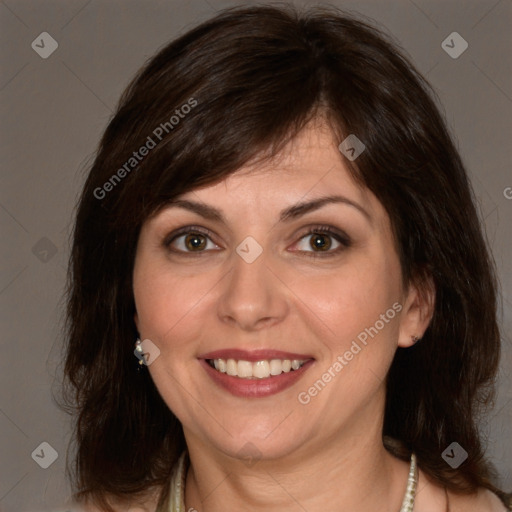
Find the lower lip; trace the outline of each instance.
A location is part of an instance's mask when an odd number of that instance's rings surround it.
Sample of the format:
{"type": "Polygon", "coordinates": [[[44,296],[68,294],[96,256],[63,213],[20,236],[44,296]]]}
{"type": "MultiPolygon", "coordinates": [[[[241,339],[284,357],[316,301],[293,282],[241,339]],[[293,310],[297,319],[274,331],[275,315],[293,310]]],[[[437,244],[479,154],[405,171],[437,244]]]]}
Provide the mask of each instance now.
{"type": "Polygon", "coordinates": [[[226,373],[222,373],[211,367],[209,363],[205,360],[201,358],[200,362],[208,374],[218,385],[232,394],[239,397],[252,398],[260,398],[270,396],[278,393],[290,387],[298,381],[312,364],[315,360],[310,360],[303,364],[299,369],[284,373],[284,372],[277,376],[259,379],[247,379],[231,376],[226,373]]]}

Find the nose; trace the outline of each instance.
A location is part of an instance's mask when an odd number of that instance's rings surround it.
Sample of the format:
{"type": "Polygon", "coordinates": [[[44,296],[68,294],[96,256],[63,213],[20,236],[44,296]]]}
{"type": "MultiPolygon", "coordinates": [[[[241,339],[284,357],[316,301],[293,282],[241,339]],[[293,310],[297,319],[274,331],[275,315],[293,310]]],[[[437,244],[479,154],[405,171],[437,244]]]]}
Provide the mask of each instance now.
{"type": "Polygon", "coordinates": [[[254,262],[248,263],[235,252],[233,256],[233,268],[222,282],[222,288],[218,303],[218,315],[222,322],[230,324],[246,331],[256,331],[281,323],[288,312],[287,288],[270,267],[271,263],[266,251],[264,250],[254,262]]]}

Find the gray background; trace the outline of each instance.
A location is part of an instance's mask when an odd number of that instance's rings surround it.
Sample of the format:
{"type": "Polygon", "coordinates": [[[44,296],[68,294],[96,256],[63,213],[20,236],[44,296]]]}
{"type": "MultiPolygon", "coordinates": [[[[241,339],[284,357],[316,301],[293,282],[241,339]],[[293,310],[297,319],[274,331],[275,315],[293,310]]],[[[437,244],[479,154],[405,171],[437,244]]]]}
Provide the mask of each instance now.
{"type": "MultiPolygon", "coordinates": [[[[61,358],[63,289],[68,253],[68,239],[75,201],[100,137],[126,84],[143,63],[167,42],[224,7],[242,3],[217,0],[171,1],[107,1],[103,0],[33,1],[6,0],[0,2],[1,42],[1,123],[2,163],[0,207],[1,249],[0,296],[2,357],[0,363],[0,511],[10,511],[43,508],[62,503],[71,491],[63,475],[71,420],[54,405],[51,395],[61,358]],[[58,42],[58,48],[47,60],[40,57],[30,45],[45,30],[58,42]],[[58,451],[58,459],[45,470],[30,455],[44,441],[58,451]]],[[[502,283],[503,306],[501,316],[504,350],[499,379],[499,393],[494,411],[481,423],[491,457],[500,472],[500,485],[508,492],[512,491],[512,420],[511,263],[512,175],[511,171],[512,121],[511,44],[512,0],[466,1],[399,0],[393,1],[339,1],[332,4],[372,17],[399,42],[439,94],[447,120],[472,180],[502,283]],[[455,30],[470,44],[458,59],[451,58],[440,45],[455,30]]]]}

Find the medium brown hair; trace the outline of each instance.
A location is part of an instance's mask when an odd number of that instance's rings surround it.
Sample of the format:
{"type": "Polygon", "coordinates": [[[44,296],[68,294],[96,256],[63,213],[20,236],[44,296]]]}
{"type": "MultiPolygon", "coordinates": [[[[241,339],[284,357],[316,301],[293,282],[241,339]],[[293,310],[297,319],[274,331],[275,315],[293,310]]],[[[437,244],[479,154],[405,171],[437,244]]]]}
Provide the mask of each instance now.
{"type": "Polygon", "coordinates": [[[293,7],[261,7],[228,9],[167,45],[142,68],[123,94],[115,114],[104,133],[78,205],[70,262],[67,321],[67,350],[64,388],[68,407],[77,413],[74,442],[77,451],[71,475],[77,499],[89,498],[110,511],[106,498],[133,499],[162,486],[166,493],[172,467],[185,446],[182,427],[159,394],[147,370],[137,374],[132,276],[137,240],[142,224],[177,196],[202,185],[217,183],[259,155],[274,155],[318,114],[328,119],[339,141],[354,133],[367,149],[353,162],[346,161],[354,177],[374,193],[389,213],[405,284],[434,282],[436,296],[434,316],[421,342],[408,349],[398,349],[388,375],[383,437],[387,448],[402,459],[415,452],[422,470],[454,492],[471,492],[481,485],[493,490],[494,469],[486,459],[477,426],[482,405],[491,403],[500,350],[500,337],[496,317],[496,280],[465,169],[436,102],[438,97],[395,42],[369,20],[331,8],[318,8],[299,13],[293,7]],[[459,468],[453,470],[440,455],[455,440],[470,454],[459,468]],[[135,151],[147,143],[149,137],[157,144],[133,168],[126,166],[135,151]],[[169,119],[181,111],[178,123],[169,119]]]}

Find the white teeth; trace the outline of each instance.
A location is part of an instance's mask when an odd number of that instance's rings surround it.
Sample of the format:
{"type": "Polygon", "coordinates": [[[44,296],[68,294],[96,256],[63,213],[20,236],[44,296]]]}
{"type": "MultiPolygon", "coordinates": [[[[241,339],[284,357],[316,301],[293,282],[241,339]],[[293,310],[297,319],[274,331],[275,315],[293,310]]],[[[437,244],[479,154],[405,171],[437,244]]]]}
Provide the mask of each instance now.
{"type": "Polygon", "coordinates": [[[227,362],[227,366],[226,370],[227,374],[233,376],[237,376],[237,362],[233,359],[228,359],[227,362]]]}
{"type": "Polygon", "coordinates": [[[238,361],[237,370],[237,375],[242,378],[251,377],[253,376],[253,371],[252,364],[248,361],[240,360],[238,361]]]}
{"type": "Polygon", "coordinates": [[[270,368],[270,374],[274,376],[282,373],[282,365],[283,367],[281,360],[274,359],[270,361],[269,370],[270,368]]]}
{"type": "Polygon", "coordinates": [[[226,373],[231,376],[236,376],[240,378],[251,379],[257,378],[261,379],[279,375],[284,372],[287,373],[293,370],[297,370],[308,360],[281,360],[277,359],[267,360],[261,360],[253,363],[245,360],[225,359],[216,359],[211,362],[216,370],[222,373],[226,373]]]}
{"type": "Polygon", "coordinates": [[[215,359],[215,366],[220,372],[225,373],[226,373],[227,369],[227,364],[225,360],[221,359],[217,359],[216,361],[215,359]]]}
{"type": "Polygon", "coordinates": [[[268,361],[264,360],[263,361],[259,361],[253,364],[252,367],[252,373],[254,377],[261,378],[268,378],[270,375],[270,366],[268,361]]]}

